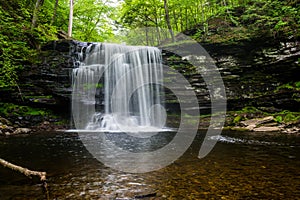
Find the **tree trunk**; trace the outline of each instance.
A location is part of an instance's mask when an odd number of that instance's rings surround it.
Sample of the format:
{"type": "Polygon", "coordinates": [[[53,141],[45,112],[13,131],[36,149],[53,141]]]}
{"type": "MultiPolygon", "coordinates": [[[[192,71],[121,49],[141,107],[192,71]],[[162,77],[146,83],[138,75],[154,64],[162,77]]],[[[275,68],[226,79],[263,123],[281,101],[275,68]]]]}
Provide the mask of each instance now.
{"type": "Polygon", "coordinates": [[[73,0],[70,0],[70,6],[69,17],[68,32],[68,37],[70,38],[72,37],[72,33],[73,19],[73,4],[74,6],[73,2],[74,4],[73,0]]]}
{"type": "Polygon", "coordinates": [[[180,29],[179,29],[177,21],[179,21],[177,19],[177,15],[175,10],[173,10],[173,16],[175,23],[175,29],[176,31],[180,31],[180,29]]]}
{"type": "Polygon", "coordinates": [[[37,0],[35,6],[33,13],[31,28],[32,29],[34,29],[35,28],[37,23],[39,10],[40,8],[43,4],[44,0],[37,0]]]}
{"type": "Polygon", "coordinates": [[[165,15],[167,26],[169,30],[172,40],[172,42],[175,42],[174,32],[173,32],[170,21],[168,6],[167,0],[164,0],[164,2],[165,15]]]}
{"type": "Polygon", "coordinates": [[[54,24],[54,23],[56,19],[58,5],[58,1],[60,0],[56,0],[56,2],[54,8],[53,14],[51,22],[51,25],[54,24]]]}
{"type": "Polygon", "coordinates": [[[158,21],[157,11],[156,6],[154,12],[155,12],[154,19],[155,17],[154,22],[155,20],[155,26],[157,33],[156,42],[157,40],[157,46],[159,46],[161,41],[160,35],[160,31],[158,21]]]}

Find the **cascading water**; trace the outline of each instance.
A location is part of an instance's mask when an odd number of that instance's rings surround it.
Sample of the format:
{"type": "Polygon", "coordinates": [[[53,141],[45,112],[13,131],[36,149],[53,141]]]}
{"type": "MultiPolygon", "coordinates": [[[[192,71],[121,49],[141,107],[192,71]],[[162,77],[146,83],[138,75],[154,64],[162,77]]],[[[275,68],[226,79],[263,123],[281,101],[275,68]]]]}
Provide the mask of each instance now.
{"type": "Polygon", "coordinates": [[[77,129],[89,131],[121,131],[132,132],[159,131],[165,126],[165,111],[162,105],[163,96],[162,85],[163,76],[161,52],[158,48],[152,47],[127,46],[123,45],[99,43],[93,43],[86,47],[85,52],[81,54],[83,59],[79,67],[73,70],[73,83],[72,104],[73,118],[77,129]]]}

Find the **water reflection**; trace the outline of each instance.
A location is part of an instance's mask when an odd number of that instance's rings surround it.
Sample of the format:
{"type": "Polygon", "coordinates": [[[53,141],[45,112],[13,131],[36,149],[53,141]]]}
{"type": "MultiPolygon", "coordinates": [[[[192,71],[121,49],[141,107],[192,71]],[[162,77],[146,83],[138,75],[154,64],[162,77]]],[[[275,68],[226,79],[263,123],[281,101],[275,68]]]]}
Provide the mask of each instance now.
{"type": "MultiPolygon", "coordinates": [[[[150,199],[283,199],[296,199],[300,197],[298,190],[299,182],[296,178],[300,168],[299,151],[299,137],[282,135],[273,136],[249,133],[224,132],[221,138],[211,138],[219,141],[211,153],[203,159],[197,158],[202,138],[199,133],[193,144],[182,157],[169,166],[157,171],[141,174],[126,173],[114,170],[105,166],[94,158],[85,148],[77,134],[71,133],[46,133],[25,137],[4,138],[0,139],[0,157],[31,169],[47,171],[48,177],[49,190],[51,199],[133,199],[137,197],[144,197],[150,199]]],[[[31,182],[28,178],[1,167],[0,172],[0,199],[44,199],[45,196],[39,184],[35,181],[31,182]]],[[[161,142],[165,143],[173,136],[171,135],[161,142]]],[[[125,147],[130,148],[129,138],[125,147]]],[[[155,146],[152,148],[159,148],[159,144],[155,146]]],[[[158,137],[155,143],[159,143],[158,137]]],[[[148,144],[147,148],[152,147],[148,144]]]]}

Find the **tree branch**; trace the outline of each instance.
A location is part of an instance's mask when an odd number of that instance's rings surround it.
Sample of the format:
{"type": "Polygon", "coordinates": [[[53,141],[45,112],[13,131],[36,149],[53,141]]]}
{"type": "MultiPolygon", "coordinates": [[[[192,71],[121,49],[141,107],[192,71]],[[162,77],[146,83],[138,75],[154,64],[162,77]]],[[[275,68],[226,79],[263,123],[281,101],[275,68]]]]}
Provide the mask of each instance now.
{"type": "Polygon", "coordinates": [[[41,181],[44,182],[46,181],[46,172],[33,171],[26,168],[21,167],[17,165],[15,165],[6,161],[5,160],[0,158],[0,164],[3,165],[3,166],[19,172],[27,176],[28,177],[33,178],[30,176],[39,176],[41,181]]]}

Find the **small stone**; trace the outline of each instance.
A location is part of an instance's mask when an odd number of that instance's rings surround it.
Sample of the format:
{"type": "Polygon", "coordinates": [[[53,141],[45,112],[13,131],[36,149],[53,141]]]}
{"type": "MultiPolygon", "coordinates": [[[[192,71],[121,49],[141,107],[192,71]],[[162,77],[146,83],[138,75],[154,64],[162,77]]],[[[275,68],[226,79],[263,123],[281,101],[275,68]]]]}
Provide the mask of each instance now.
{"type": "Polygon", "coordinates": [[[8,120],[2,117],[0,117],[0,121],[2,124],[11,125],[12,123],[8,120]]]}
{"type": "Polygon", "coordinates": [[[41,124],[46,125],[50,125],[50,122],[49,121],[45,121],[41,124]]]}
{"type": "Polygon", "coordinates": [[[0,128],[3,129],[7,129],[8,126],[3,124],[4,125],[0,125],[0,128]]]}

